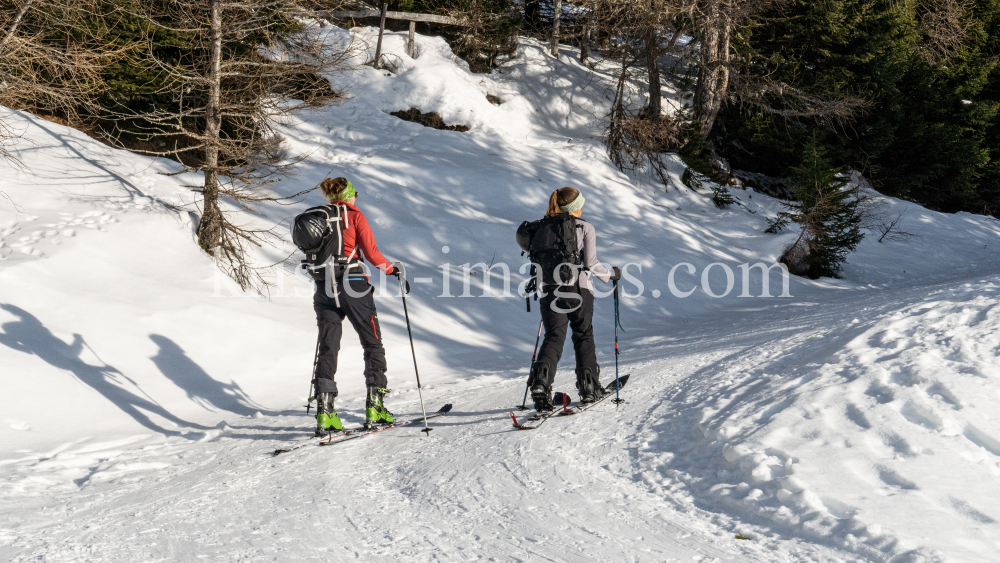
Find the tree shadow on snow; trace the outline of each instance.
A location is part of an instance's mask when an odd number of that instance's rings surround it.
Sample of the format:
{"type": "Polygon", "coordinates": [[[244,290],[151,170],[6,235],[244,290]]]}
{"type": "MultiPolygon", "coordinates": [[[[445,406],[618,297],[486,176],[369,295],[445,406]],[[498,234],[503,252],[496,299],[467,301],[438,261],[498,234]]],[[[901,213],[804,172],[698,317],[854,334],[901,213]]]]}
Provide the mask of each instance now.
{"type": "Polygon", "coordinates": [[[21,308],[8,304],[0,304],[0,308],[16,316],[20,320],[0,325],[0,343],[12,349],[34,355],[57,369],[69,371],[80,381],[94,389],[143,426],[158,433],[172,436],[181,435],[181,431],[165,429],[151,419],[147,413],[157,415],[179,426],[200,429],[208,428],[179,418],[148,397],[143,397],[121,386],[131,384],[137,391],[142,392],[137,383],[112,366],[94,366],[87,363],[80,357],[86,344],[81,334],[74,334],[72,342],[68,344],[59,339],[34,316],[21,308]]]}

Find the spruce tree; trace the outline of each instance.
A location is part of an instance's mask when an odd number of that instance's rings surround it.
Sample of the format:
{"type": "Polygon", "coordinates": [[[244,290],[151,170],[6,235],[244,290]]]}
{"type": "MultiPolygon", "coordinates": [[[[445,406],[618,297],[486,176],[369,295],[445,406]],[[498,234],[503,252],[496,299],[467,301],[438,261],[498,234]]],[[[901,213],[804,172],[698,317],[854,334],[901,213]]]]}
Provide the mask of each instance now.
{"type": "Polygon", "coordinates": [[[849,252],[855,249],[864,236],[860,229],[861,218],[858,209],[858,200],[850,190],[846,189],[847,181],[831,164],[819,142],[815,138],[808,141],[803,151],[801,164],[791,169],[798,204],[787,204],[792,211],[783,215],[801,226],[800,236],[783,254],[781,261],[787,265],[792,273],[807,276],[814,279],[823,276],[836,277],[840,272],[849,252]]]}
{"type": "Polygon", "coordinates": [[[1000,81],[1000,0],[978,0],[953,5],[964,10],[952,42],[942,44],[941,31],[928,26],[927,10],[934,8],[930,2],[885,2],[881,0],[830,0],[818,3],[799,0],[781,5],[740,36],[743,72],[770,76],[775,82],[804,91],[818,98],[848,94],[864,99],[867,106],[846,122],[831,122],[800,116],[797,106],[787,105],[785,111],[762,112],[748,106],[726,108],[714,133],[716,143],[735,167],[780,177],[789,175],[805,145],[816,135],[821,141],[831,162],[863,171],[883,193],[909,199],[942,211],[1000,212],[1000,187],[996,163],[1000,153],[995,132],[999,122],[1000,92],[994,85],[1000,81]]]}

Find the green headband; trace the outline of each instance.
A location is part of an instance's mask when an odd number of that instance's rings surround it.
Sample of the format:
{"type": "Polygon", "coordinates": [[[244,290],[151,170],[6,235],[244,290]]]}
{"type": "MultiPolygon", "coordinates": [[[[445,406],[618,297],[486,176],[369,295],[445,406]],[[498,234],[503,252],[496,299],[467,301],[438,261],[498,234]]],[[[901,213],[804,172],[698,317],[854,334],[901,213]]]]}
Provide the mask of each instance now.
{"type": "Polygon", "coordinates": [[[347,181],[347,186],[342,190],[338,193],[331,197],[331,201],[345,201],[349,200],[354,197],[358,196],[353,185],[350,181],[347,181]]]}
{"type": "Polygon", "coordinates": [[[566,205],[560,207],[560,211],[564,213],[572,213],[577,211],[583,208],[585,200],[582,194],[580,194],[573,201],[566,205]]]}

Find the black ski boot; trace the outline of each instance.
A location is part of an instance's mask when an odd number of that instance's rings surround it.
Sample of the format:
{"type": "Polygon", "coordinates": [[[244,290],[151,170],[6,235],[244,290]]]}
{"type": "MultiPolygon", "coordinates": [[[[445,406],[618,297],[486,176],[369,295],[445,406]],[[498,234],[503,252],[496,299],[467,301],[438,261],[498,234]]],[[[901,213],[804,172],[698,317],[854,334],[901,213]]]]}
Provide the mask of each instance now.
{"type": "Polygon", "coordinates": [[[535,410],[539,412],[554,411],[554,406],[552,403],[551,388],[541,384],[539,384],[531,387],[530,391],[535,410]]]}
{"type": "Polygon", "coordinates": [[[607,394],[604,388],[600,383],[599,375],[593,377],[590,369],[585,369],[581,372],[578,372],[578,379],[577,386],[580,393],[580,399],[582,404],[589,404],[598,401],[607,394]]]}
{"type": "Polygon", "coordinates": [[[539,412],[550,411],[554,409],[552,398],[551,387],[545,384],[548,379],[548,365],[537,364],[532,367],[531,380],[532,384],[530,388],[531,397],[533,401],[535,410],[539,412]]]}

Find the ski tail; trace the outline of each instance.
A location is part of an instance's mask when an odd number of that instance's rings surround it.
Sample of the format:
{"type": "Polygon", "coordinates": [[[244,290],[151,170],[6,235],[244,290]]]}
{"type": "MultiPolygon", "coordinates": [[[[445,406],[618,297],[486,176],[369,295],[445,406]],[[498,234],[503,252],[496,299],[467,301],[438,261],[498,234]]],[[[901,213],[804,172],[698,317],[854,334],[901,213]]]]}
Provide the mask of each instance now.
{"type": "Polygon", "coordinates": [[[572,400],[567,394],[560,392],[556,392],[553,396],[553,405],[557,407],[549,411],[537,411],[522,422],[518,422],[513,412],[510,412],[514,428],[518,430],[528,430],[537,428],[543,424],[548,418],[567,411],[572,400]],[[557,409],[561,404],[562,410],[557,409]]]}
{"type": "Polygon", "coordinates": [[[287,453],[310,445],[320,445],[325,442],[360,431],[364,427],[356,427],[358,428],[347,429],[333,433],[331,433],[317,440],[311,440],[306,443],[287,448],[279,448],[274,451],[273,456],[279,455],[283,453],[287,453]]]}
{"type": "Polygon", "coordinates": [[[510,411],[510,416],[513,422],[513,426],[518,429],[522,429],[523,425],[518,422],[514,413],[510,411]]]}

